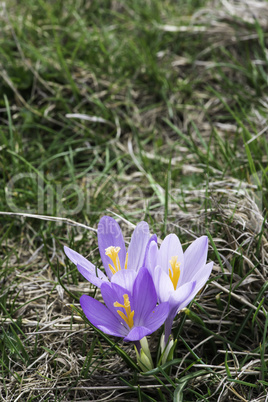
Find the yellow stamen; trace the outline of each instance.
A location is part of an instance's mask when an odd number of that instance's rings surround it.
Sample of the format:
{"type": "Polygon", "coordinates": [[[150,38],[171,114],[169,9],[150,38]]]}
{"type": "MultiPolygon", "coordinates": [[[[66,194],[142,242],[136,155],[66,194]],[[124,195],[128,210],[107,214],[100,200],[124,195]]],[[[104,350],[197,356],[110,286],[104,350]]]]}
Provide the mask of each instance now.
{"type": "Polygon", "coordinates": [[[120,307],[124,309],[125,309],[126,314],[119,310],[117,310],[117,312],[120,316],[126,323],[129,327],[130,328],[132,328],[134,324],[133,320],[134,314],[134,309],[132,312],[131,310],[129,298],[127,294],[125,294],[123,295],[124,299],[124,305],[121,304],[117,302],[114,303],[115,308],[116,307],[120,307]]]}
{"type": "Polygon", "coordinates": [[[177,262],[178,256],[173,256],[169,262],[171,266],[171,269],[169,269],[169,276],[171,280],[174,287],[174,290],[176,290],[178,282],[180,275],[180,262],[177,262]]]}
{"type": "Polygon", "coordinates": [[[126,253],[125,267],[125,269],[127,269],[128,257],[128,253],[126,253]]]}
{"type": "Polygon", "coordinates": [[[105,249],[105,254],[112,259],[113,267],[110,263],[109,266],[109,267],[113,274],[114,274],[120,270],[121,270],[121,267],[119,259],[118,254],[120,250],[120,247],[117,247],[111,246],[105,249]]]}

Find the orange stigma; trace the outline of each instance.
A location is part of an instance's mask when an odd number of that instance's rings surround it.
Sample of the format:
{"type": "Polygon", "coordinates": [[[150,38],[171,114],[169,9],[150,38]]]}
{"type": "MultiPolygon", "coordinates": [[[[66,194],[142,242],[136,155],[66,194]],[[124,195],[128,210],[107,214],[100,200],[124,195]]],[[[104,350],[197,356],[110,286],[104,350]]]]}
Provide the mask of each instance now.
{"type": "Polygon", "coordinates": [[[178,282],[180,275],[180,262],[177,262],[178,256],[173,256],[169,262],[171,266],[171,269],[169,269],[169,276],[172,282],[174,289],[175,290],[176,290],[178,282]]]}
{"type": "Polygon", "coordinates": [[[129,327],[130,328],[132,328],[134,324],[133,320],[134,314],[134,309],[132,312],[131,310],[129,298],[127,294],[125,294],[123,295],[124,299],[124,305],[117,302],[114,303],[114,306],[123,308],[125,310],[126,314],[121,311],[122,310],[117,310],[117,312],[120,316],[126,323],[129,327]]]}
{"type": "MultiPolygon", "coordinates": [[[[113,275],[114,274],[121,270],[120,260],[119,259],[118,254],[121,248],[119,247],[109,246],[111,247],[106,248],[105,250],[105,254],[112,260],[112,264],[109,264],[109,267],[113,275]]],[[[127,269],[128,256],[128,252],[126,255],[125,266],[124,268],[127,269]]]]}

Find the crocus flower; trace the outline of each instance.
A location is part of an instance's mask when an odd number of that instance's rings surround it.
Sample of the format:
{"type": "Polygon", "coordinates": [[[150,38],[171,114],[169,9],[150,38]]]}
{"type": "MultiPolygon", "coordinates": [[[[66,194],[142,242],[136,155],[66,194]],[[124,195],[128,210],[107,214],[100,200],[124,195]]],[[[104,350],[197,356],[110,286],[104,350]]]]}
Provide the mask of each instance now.
{"type": "Polygon", "coordinates": [[[163,241],[159,249],[154,239],[150,240],[147,246],[148,250],[145,263],[152,275],[158,297],[160,303],[168,301],[170,305],[170,311],[165,324],[165,343],[167,343],[171,330],[173,320],[179,310],[187,306],[207,281],[212,271],[213,262],[206,264],[208,249],[208,240],[207,236],[203,236],[195,240],[187,249],[184,254],[179,238],[174,234],[169,234],[163,241]]]}
{"type": "MultiPolygon", "coordinates": [[[[111,281],[131,290],[138,271],[143,265],[145,257],[146,247],[150,238],[148,223],[142,221],[137,225],[132,235],[127,253],[124,240],[119,224],[114,219],[108,216],[103,216],[100,220],[97,232],[99,249],[101,257],[106,272],[106,276],[100,269],[97,269],[91,262],[75,251],[65,246],[64,249],[65,253],[72,262],[76,264],[79,271],[87,280],[99,288],[103,283],[111,281]]],[[[155,235],[151,238],[156,240],[155,235]]]]}
{"type": "Polygon", "coordinates": [[[105,305],[90,296],[85,295],[81,296],[80,301],[81,306],[87,318],[93,325],[107,334],[120,337],[124,337],[124,341],[137,341],[157,330],[164,322],[168,316],[169,308],[169,303],[165,302],[157,305],[157,296],[153,281],[149,272],[144,266],[139,271],[133,284],[132,292],[115,283],[111,282],[106,282],[102,283],[100,288],[105,305]]]}

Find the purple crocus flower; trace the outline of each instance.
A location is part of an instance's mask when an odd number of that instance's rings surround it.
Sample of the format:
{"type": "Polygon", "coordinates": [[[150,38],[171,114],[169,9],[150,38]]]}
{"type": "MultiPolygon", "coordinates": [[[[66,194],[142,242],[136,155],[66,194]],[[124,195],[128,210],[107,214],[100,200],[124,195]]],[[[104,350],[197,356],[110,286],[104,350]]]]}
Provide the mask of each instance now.
{"type": "Polygon", "coordinates": [[[171,331],[173,319],[180,310],[188,305],[198,292],[205,284],[212,271],[213,262],[206,264],[208,249],[208,240],[207,236],[203,236],[195,240],[187,249],[184,254],[179,238],[174,234],[169,234],[163,241],[159,249],[154,239],[151,239],[147,247],[146,259],[145,264],[151,273],[153,278],[159,302],[163,302],[168,301],[170,305],[170,311],[165,324],[165,343],[167,343],[171,331]]]}
{"type": "Polygon", "coordinates": [[[124,341],[138,341],[157,330],[163,324],[167,317],[169,312],[169,302],[164,302],[156,306],[157,302],[157,296],[153,281],[149,272],[144,266],[139,271],[133,284],[132,292],[115,283],[109,282],[105,282],[101,284],[101,293],[106,306],[92,297],[85,295],[81,296],[80,303],[85,315],[93,325],[107,334],[120,337],[124,337],[124,341]]]}
{"type": "MultiPolygon", "coordinates": [[[[131,290],[138,271],[143,265],[145,257],[146,247],[150,238],[149,227],[147,223],[143,221],[137,225],[132,235],[127,253],[124,240],[119,224],[114,219],[108,216],[103,216],[100,220],[97,232],[99,249],[101,257],[106,273],[106,275],[100,270],[95,267],[91,262],[75,251],[65,246],[64,249],[65,253],[70,260],[77,265],[79,272],[90,282],[99,288],[103,283],[111,281],[131,290]]],[[[156,240],[155,235],[151,238],[156,240]]]]}

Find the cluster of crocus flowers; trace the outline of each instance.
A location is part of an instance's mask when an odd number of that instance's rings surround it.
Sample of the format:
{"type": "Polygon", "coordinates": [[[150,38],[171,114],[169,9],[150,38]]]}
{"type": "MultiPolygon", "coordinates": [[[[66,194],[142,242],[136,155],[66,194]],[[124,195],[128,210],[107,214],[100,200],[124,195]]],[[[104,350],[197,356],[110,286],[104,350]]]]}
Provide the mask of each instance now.
{"type": "Polygon", "coordinates": [[[126,250],[124,239],[119,225],[113,218],[105,216],[100,219],[97,232],[99,249],[106,275],[85,258],[70,248],[64,247],[65,252],[68,257],[77,267],[80,273],[90,282],[100,288],[105,305],[90,296],[83,295],[80,300],[83,311],[90,322],[95,326],[107,334],[124,338],[125,341],[138,341],[157,330],[165,322],[165,329],[164,344],[168,346],[168,341],[171,331],[173,321],[178,311],[186,307],[204,285],[210,275],[213,266],[213,262],[207,264],[208,240],[205,235],[197,239],[184,251],[178,238],[175,234],[169,234],[158,248],[156,235],[150,236],[148,224],[141,221],[136,227],[132,235],[128,250],[126,250]]]}
{"type": "Polygon", "coordinates": [[[108,282],[101,284],[101,293],[106,306],[92,297],[85,295],[81,297],[80,302],[85,315],[92,324],[107,334],[120,337],[124,337],[124,341],[138,341],[157,330],[163,324],[167,317],[169,312],[169,306],[168,302],[164,302],[157,305],[157,296],[151,275],[147,269],[142,268],[137,275],[133,284],[132,289],[126,289],[116,283],[108,282]]]}

